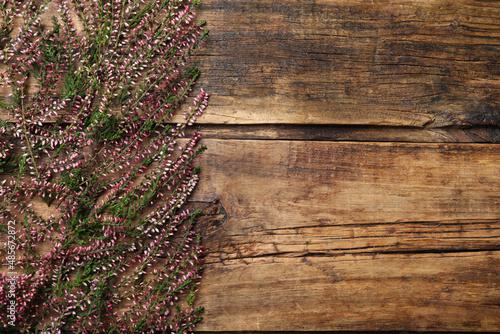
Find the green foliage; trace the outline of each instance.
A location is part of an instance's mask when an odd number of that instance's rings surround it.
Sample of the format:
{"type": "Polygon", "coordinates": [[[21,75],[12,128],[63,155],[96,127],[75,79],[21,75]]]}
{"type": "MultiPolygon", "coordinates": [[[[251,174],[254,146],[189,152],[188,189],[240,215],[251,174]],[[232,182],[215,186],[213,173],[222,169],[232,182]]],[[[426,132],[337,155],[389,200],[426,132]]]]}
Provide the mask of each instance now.
{"type": "Polygon", "coordinates": [[[11,154],[4,158],[0,158],[0,173],[12,173],[16,171],[19,167],[19,166],[21,159],[21,155],[11,154]]]}
{"type": "MultiPolygon", "coordinates": [[[[3,89],[9,90],[10,96],[0,102],[0,106],[10,117],[9,122],[0,121],[0,232],[4,239],[15,234],[16,259],[12,261],[10,272],[20,272],[15,296],[6,293],[9,282],[6,270],[0,272],[0,302],[26,306],[17,309],[14,327],[5,308],[0,311],[0,321],[5,327],[19,329],[23,332],[49,333],[67,329],[79,333],[141,333],[145,331],[184,333],[192,330],[201,317],[202,308],[195,307],[195,298],[202,272],[203,247],[193,228],[199,211],[190,212],[182,207],[198,181],[199,168],[194,164],[206,148],[197,144],[201,136],[196,132],[191,138],[185,139],[185,131],[206,108],[208,96],[203,90],[190,97],[200,72],[199,68],[187,66],[189,59],[202,44],[207,33],[192,21],[194,8],[200,1],[178,0],[113,1],[72,0],[70,6],[64,1],[53,1],[58,13],[52,19],[48,30],[42,17],[50,0],[38,1],[0,1],[0,64],[5,70],[0,76],[3,89]],[[172,118],[188,98],[192,107],[183,115],[186,120],[174,123],[172,118]],[[17,17],[19,27],[12,31],[12,16],[17,17]],[[75,15],[81,21],[78,30],[73,20],[75,15]]],[[[1,249],[0,256],[7,258],[6,250],[1,249]]]]}

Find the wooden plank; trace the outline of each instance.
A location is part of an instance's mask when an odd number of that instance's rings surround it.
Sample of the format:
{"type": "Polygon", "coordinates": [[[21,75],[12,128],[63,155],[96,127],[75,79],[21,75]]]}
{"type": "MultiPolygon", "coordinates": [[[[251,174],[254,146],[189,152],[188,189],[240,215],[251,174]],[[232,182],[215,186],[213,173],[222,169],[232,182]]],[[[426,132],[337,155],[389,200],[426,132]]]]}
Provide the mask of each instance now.
{"type": "Polygon", "coordinates": [[[246,330],[250,331],[271,330],[363,330],[368,328],[375,330],[431,330],[454,331],[471,330],[498,331],[498,269],[500,257],[497,253],[470,253],[400,256],[346,256],[331,258],[306,257],[302,259],[281,259],[259,263],[252,261],[238,264],[209,266],[206,270],[201,304],[206,306],[205,319],[197,328],[215,330],[246,330]]]}
{"type": "MultiPolygon", "coordinates": [[[[197,224],[208,250],[205,273],[201,286],[199,304],[206,307],[205,320],[198,329],[205,331],[389,330],[500,331],[500,326],[500,188],[500,146],[492,144],[423,144],[204,139],[209,149],[202,160],[201,181],[189,204],[205,211],[197,224]]],[[[34,198],[32,208],[45,217],[56,209],[34,198]]],[[[43,245],[41,252],[50,251],[49,245],[43,245]]]]}
{"type": "MultiPolygon", "coordinates": [[[[395,334],[395,331],[321,331],[321,334],[395,334]]],[[[223,334],[251,334],[255,332],[251,331],[217,331],[219,332],[211,331],[203,331],[195,330],[196,333],[205,334],[216,334],[214,333],[223,334]]],[[[452,334],[452,332],[432,331],[425,331],[425,334],[452,334]]],[[[422,334],[422,331],[405,331],[398,334],[422,334]]],[[[281,331],[280,334],[297,334],[298,331],[281,331]]],[[[313,331],[300,331],[300,334],[317,334],[317,332],[313,331]]],[[[270,331],[259,331],[259,334],[276,334],[276,332],[270,331]]],[[[460,334],[476,334],[479,332],[471,332],[473,331],[465,332],[461,331],[460,334]]]]}
{"type": "Polygon", "coordinates": [[[206,306],[205,319],[199,326],[200,331],[376,330],[500,331],[500,169],[500,146],[488,144],[428,144],[223,140],[206,140],[208,150],[203,160],[201,182],[193,197],[194,205],[204,204],[206,214],[198,224],[209,252],[198,304],[206,306]]]}
{"type": "MultiPolygon", "coordinates": [[[[327,0],[311,1],[285,0],[278,2],[270,0],[203,0],[199,10],[199,18],[206,20],[210,35],[207,47],[203,49],[195,61],[203,69],[199,86],[212,93],[209,113],[199,119],[199,123],[240,124],[284,123],[291,124],[343,124],[436,127],[452,125],[500,125],[500,3],[495,1],[450,0],[351,0],[327,0]]],[[[50,17],[56,13],[56,7],[51,5],[45,16],[46,25],[50,28],[50,17]]],[[[0,96],[6,96],[9,91],[2,89],[0,96]]],[[[0,111],[0,118],[6,118],[5,111],[0,111]]]]}
{"type": "Polygon", "coordinates": [[[454,143],[458,142],[467,143],[500,143],[500,128],[494,127],[479,126],[464,128],[452,127],[436,129],[408,128],[381,126],[352,126],[318,125],[265,124],[259,125],[234,125],[204,124],[197,127],[201,132],[204,138],[214,139],[279,140],[337,141],[396,142],[443,143],[454,143]]]}
{"type": "Polygon", "coordinates": [[[199,17],[207,21],[211,36],[199,59],[202,70],[202,86],[212,93],[210,112],[202,122],[232,123],[355,124],[420,126],[429,125],[435,127],[457,124],[500,124],[500,2],[465,0],[378,0],[325,0],[313,1],[285,0],[277,2],[270,0],[203,0],[199,17]]]}
{"type": "MultiPolygon", "coordinates": [[[[321,334],[395,334],[394,331],[321,331],[321,334]]],[[[250,331],[224,331],[220,332],[210,331],[203,331],[195,330],[196,333],[207,334],[216,334],[214,333],[223,334],[250,334],[254,332],[250,331]]],[[[450,332],[434,331],[425,331],[425,334],[451,334],[450,332]]],[[[405,331],[399,334],[422,334],[422,331],[405,331]]],[[[281,331],[280,334],[297,334],[297,331],[281,331]]],[[[300,334],[317,334],[317,332],[313,331],[300,331],[300,334]]],[[[259,334],[276,334],[276,332],[270,331],[259,331],[259,334]]],[[[460,334],[476,334],[479,332],[460,332],[460,334]]]]}

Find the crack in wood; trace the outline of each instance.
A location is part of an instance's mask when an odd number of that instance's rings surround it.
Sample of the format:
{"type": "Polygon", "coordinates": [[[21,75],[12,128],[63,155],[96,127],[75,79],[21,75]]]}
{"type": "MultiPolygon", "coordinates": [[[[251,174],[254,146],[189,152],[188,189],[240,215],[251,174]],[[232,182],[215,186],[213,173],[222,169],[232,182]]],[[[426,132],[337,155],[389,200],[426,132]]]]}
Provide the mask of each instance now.
{"type": "Polygon", "coordinates": [[[241,253],[227,252],[220,251],[213,253],[208,253],[206,263],[209,264],[218,262],[226,266],[226,261],[242,260],[244,264],[250,264],[244,260],[255,259],[263,259],[268,258],[272,262],[277,258],[302,258],[304,262],[308,261],[307,258],[337,258],[345,255],[368,256],[383,256],[404,255],[409,256],[426,254],[443,255],[449,255],[467,253],[488,253],[493,254],[500,251],[500,244],[499,247],[480,249],[457,249],[459,250],[441,249],[410,250],[371,252],[348,252],[359,249],[372,248],[374,247],[365,247],[346,249],[338,249],[343,253],[323,252],[280,252],[261,254],[249,255],[241,255],[241,253]],[[222,255],[233,255],[230,257],[225,257],[222,255]]]}

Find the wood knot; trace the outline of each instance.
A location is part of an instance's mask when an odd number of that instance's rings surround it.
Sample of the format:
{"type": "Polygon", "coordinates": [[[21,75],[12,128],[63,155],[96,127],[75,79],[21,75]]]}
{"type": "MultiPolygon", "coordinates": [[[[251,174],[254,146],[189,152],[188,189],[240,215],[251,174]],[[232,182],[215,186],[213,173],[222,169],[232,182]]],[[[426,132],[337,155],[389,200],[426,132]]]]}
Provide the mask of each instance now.
{"type": "Polygon", "coordinates": [[[196,225],[196,231],[201,234],[202,238],[206,240],[211,239],[217,236],[218,232],[224,225],[228,219],[228,214],[222,203],[219,199],[215,199],[210,202],[197,203],[197,207],[202,210],[201,214],[198,217],[196,225]]]}

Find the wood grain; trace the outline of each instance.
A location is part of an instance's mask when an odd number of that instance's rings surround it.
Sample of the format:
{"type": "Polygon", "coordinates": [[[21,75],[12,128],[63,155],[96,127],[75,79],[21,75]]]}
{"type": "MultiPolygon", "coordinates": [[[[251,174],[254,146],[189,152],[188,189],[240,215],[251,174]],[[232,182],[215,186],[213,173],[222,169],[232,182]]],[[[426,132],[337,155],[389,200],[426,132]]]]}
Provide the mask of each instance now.
{"type": "MultiPolygon", "coordinates": [[[[232,331],[500,331],[500,145],[489,144],[499,141],[500,109],[500,2],[485,0],[281,0],[203,0],[199,12],[211,33],[207,46],[194,61],[203,69],[199,85],[212,93],[208,112],[199,120],[208,150],[203,159],[201,182],[189,205],[205,209],[198,226],[208,250],[206,269],[201,287],[199,304],[205,306],[205,318],[197,330],[211,332],[232,331]]],[[[33,205],[40,212],[48,212],[41,202],[33,205]]]]}
{"type": "Polygon", "coordinates": [[[212,93],[210,115],[206,115],[204,122],[229,123],[357,124],[437,127],[455,124],[500,124],[500,3],[496,1],[449,0],[355,0],[351,1],[333,0],[306,1],[292,0],[277,1],[267,0],[203,0],[199,16],[208,22],[207,27],[210,31],[210,39],[199,60],[202,71],[202,85],[212,93]]]}
{"type": "MultiPolygon", "coordinates": [[[[500,3],[496,1],[451,0],[352,0],[284,1],[260,0],[203,0],[198,12],[200,19],[206,20],[210,36],[206,47],[194,61],[201,67],[202,75],[199,85],[211,93],[210,109],[198,123],[235,124],[342,124],[435,127],[454,125],[500,125],[500,3]]],[[[50,27],[50,17],[56,13],[56,7],[51,5],[45,16],[46,25],[50,27]]],[[[7,96],[7,90],[0,90],[0,96],[7,96]]],[[[6,118],[5,111],[0,111],[0,118],[6,118]]]]}
{"type": "Polygon", "coordinates": [[[203,331],[366,330],[389,330],[500,331],[500,181],[500,147],[496,145],[472,144],[420,144],[227,140],[205,140],[208,150],[203,161],[201,183],[192,200],[205,203],[207,215],[200,220],[199,226],[209,250],[199,303],[206,307],[205,321],[198,328],[203,331]]]}
{"type": "Polygon", "coordinates": [[[203,124],[197,127],[202,134],[203,138],[216,139],[272,140],[331,141],[386,142],[444,143],[500,143],[500,128],[489,126],[478,126],[463,128],[458,127],[434,128],[429,129],[380,126],[348,126],[326,125],[302,125],[280,124],[240,125],[203,124]]]}
{"type": "MultiPolygon", "coordinates": [[[[199,324],[199,331],[468,331],[500,331],[500,169],[500,144],[445,144],[389,143],[206,139],[202,143],[208,147],[201,164],[200,182],[188,205],[204,210],[197,225],[207,249],[206,264],[198,302],[205,307],[205,320],[199,324]]],[[[54,208],[34,198],[32,209],[43,216],[54,213],[54,208]]],[[[39,248],[48,252],[50,244],[39,248]]]]}
{"type": "Polygon", "coordinates": [[[275,259],[274,263],[270,259],[229,265],[213,265],[205,269],[201,303],[206,306],[205,319],[198,328],[214,330],[247,330],[251,331],[272,330],[276,331],[289,330],[393,330],[398,331],[409,330],[422,331],[431,330],[454,331],[471,330],[498,331],[498,266],[500,262],[499,254],[486,253],[422,254],[402,256],[347,255],[332,258],[320,257],[305,257],[301,259],[275,259]]]}

